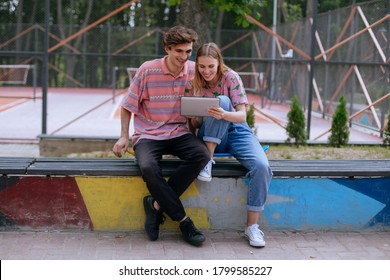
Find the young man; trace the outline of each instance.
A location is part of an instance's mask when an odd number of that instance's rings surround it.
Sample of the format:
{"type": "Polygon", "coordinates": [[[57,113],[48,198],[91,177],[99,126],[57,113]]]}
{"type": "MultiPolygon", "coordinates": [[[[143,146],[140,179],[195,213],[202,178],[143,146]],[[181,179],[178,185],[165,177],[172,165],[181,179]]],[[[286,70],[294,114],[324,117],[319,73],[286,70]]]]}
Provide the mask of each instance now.
{"type": "Polygon", "coordinates": [[[189,60],[194,45],[198,37],[196,31],[177,25],[166,32],[163,40],[164,48],[167,53],[165,57],[145,62],[138,69],[128,90],[128,94],[123,101],[121,111],[121,135],[113,148],[114,154],[119,157],[129,148],[129,126],[130,120],[133,114],[135,131],[132,137],[133,148],[144,180],[151,195],[145,197],[143,201],[146,215],[145,230],[150,240],[157,240],[159,235],[159,227],[164,221],[163,211],[173,220],[178,222],[185,241],[195,246],[200,246],[206,238],[194,225],[191,219],[187,216],[184,208],[179,198],[190,185],[209,160],[210,155],[204,143],[189,131],[186,117],[180,116],[180,97],[184,95],[189,82],[194,78],[194,62],[189,60]],[[163,176],[159,164],[163,154],[170,154],[184,160],[167,181],[163,176]]]}

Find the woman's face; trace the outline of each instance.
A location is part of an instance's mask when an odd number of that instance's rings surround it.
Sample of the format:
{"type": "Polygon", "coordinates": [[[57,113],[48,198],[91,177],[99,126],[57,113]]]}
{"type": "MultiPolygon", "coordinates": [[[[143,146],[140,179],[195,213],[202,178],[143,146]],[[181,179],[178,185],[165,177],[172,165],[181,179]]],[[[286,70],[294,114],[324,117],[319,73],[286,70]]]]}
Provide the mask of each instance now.
{"type": "Polygon", "coordinates": [[[206,81],[207,82],[216,82],[218,78],[217,76],[218,64],[218,60],[208,56],[202,56],[198,57],[198,65],[197,63],[198,70],[201,75],[206,81]]]}

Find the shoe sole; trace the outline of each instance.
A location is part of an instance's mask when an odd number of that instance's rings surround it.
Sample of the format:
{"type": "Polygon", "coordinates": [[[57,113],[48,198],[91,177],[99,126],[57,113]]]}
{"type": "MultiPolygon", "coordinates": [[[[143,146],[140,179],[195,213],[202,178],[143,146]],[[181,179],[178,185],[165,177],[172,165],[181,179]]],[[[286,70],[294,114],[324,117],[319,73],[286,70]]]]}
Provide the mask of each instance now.
{"type": "Polygon", "coordinates": [[[245,234],[245,238],[249,241],[249,245],[253,247],[259,248],[260,247],[265,247],[265,243],[266,244],[264,240],[262,243],[258,243],[250,241],[249,237],[246,235],[245,234]]]}
{"type": "Polygon", "coordinates": [[[202,246],[202,245],[204,241],[203,241],[199,243],[191,243],[187,241],[187,243],[193,246],[198,247],[202,246]]]}
{"type": "Polygon", "coordinates": [[[186,242],[191,245],[198,247],[202,245],[206,239],[204,238],[203,240],[198,242],[193,242],[192,240],[192,242],[185,239],[186,242]]]}
{"type": "Polygon", "coordinates": [[[210,177],[211,178],[204,177],[199,175],[197,178],[198,180],[207,182],[211,182],[212,178],[210,177]]]}

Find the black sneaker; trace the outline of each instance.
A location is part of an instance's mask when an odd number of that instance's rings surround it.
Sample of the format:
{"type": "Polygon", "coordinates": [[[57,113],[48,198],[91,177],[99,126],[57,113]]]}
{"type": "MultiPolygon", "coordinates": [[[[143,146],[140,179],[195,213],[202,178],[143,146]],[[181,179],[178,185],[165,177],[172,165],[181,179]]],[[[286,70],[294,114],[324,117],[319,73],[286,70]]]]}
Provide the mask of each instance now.
{"type": "Polygon", "coordinates": [[[146,216],[146,219],[144,227],[147,234],[150,240],[153,241],[157,240],[159,236],[159,226],[164,223],[165,217],[162,213],[162,211],[158,211],[154,208],[153,203],[154,203],[154,199],[153,197],[149,195],[150,196],[145,196],[143,200],[144,208],[146,216]]]}
{"type": "Polygon", "coordinates": [[[185,241],[192,245],[196,246],[200,246],[205,240],[205,236],[196,228],[192,221],[188,216],[183,222],[181,222],[179,226],[185,241]]]}

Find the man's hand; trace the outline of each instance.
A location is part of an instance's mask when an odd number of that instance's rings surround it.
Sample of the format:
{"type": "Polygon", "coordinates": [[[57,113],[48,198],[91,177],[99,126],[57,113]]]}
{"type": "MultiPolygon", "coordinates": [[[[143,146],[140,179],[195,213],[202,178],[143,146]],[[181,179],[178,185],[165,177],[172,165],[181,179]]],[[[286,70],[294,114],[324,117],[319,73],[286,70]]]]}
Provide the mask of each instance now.
{"type": "Polygon", "coordinates": [[[118,140],[114,145],[112,150],[115,155],[115,156],[120,157],[125,153],[129,146],[129,139],[126,137],[122,137],[118,139],[118,140]]]}

